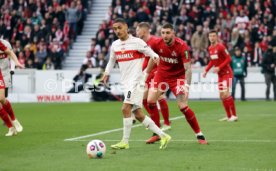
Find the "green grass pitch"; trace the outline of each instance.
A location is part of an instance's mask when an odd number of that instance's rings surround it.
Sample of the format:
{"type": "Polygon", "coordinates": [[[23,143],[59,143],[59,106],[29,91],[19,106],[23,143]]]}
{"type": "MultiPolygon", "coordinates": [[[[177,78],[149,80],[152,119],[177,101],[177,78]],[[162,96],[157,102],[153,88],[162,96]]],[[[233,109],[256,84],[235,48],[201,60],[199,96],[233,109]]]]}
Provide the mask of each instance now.
{"type": "MultiPolygon", "coordinates": [[[[136,127],[132,129],[130,145],[130,149],[126,150],[115,151],[109,148],[111,144],[115,143],[122,138],[122,131],[118,131],[91,137],[78,139],[74,141],[63,141],[66,139],[87,135],[109,130],[117,129],[122,127],[121,103],[117,102],[99,103],[46,104],[14,104],[14,109],[18,118],[24,127],[24,131],[14,137],[5,137],[4,135],[7,131],[6,127],[0,125],[0,171],[68,171],[109,170],[121,171],[125,170],[138,171],[144,170],[155,171],[182,170],[195,171],[199,170],[206,171],[276,171],[276,103],[260,101],[236,102],[239,121],[235,123],[221,122],[217,120],[225,116],[221,102],[217,101],[191,101],[190,106],[195,112],[202,130],[210,144],[208,145],[199,145],[196,141],[195,136],[183,117],[172,121],[172,130],[167,132],[172,136],[172,141],[165,150],[159,150],[159,143],[148,145],[143,141],[150,137],[152,133],[141,126],[136,127]],[[91,139],[99,139],[104,141],[107,146],[107,151],[104,159],[88,159],[85,151],[86,145],[91,139]]],[[[174,101],[169,102],[171,118],[177,117],[181,115],[174,101]]]]}

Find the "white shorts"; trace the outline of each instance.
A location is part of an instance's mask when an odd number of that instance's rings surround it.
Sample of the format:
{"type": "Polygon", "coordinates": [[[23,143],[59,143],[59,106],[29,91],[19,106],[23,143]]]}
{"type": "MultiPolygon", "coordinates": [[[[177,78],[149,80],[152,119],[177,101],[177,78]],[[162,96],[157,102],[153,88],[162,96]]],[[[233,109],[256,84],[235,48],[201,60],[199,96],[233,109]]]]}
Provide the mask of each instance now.
{"type": "Polygon", "coordinates": [[[132,110],[133,111],[135,111],[137,109],[142,108],[142,104],[144,91],[144,84],[137,83],[137,84],[133,86],[130,86],[129,85],[129,90],[127,87],[124,92],[125,100],[124,98],[124,103],[131,104],[133,105],[132,110]],[[134,87],[132,88],[130,88],[130,87],[134,87]]]}

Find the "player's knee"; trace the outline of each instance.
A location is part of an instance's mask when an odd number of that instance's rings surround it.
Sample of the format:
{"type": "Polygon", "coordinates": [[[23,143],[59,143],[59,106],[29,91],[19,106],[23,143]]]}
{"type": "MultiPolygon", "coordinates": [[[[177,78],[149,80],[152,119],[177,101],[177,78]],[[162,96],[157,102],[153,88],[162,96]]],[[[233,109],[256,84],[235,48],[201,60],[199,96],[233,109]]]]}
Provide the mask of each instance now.
{"type": "Polygon", "coordinates": [[[3,104],[5,103],[5,95],[0,95],[0,103],[3,104]]]}
{"type": "Polygon", "coordinates": [[[125,116],[129,114],[130,116],[131,111],[132,110],[127,107],[125,106],[124,105],[121,109],[122,112],[125,116]]]}
{"type": "Polygon", "coordinates": [[[230,94],[229,92],[221,92],[220,95],[220,97],[222,100],[227,98],[231,95],[230,94]]]}
{"type": "Polygon", "coordinates": [[[177,105],[178,103],[178,108],[181,109],[183,109],[188,106],[188,104],[184,102],[178,102],[177,105]]]}

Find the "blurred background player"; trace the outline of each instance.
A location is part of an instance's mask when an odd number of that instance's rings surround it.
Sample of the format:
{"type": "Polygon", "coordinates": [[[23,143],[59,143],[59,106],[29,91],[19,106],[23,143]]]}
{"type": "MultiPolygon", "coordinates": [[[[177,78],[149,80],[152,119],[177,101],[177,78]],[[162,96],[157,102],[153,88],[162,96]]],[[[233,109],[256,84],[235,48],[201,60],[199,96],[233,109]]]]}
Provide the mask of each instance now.
{"type": "Polygon", "coordinates": [[[167,145],[171,138],[170,136],[166,134],[148,117],[144,115],[141,108],[144,90],[144,85],[145,79],[142,70],[143,56],[149,56],[157,62],[159,61],[159,56],[155,53],[147,45],[144,41],[138,38],[132,36],[128,34],[128,27],[124,19],[119,18],[114,21],[112,26],[114,31],[116,35],[119,39],[113,42],[111,46],[110,54],[110,58],[108,63],[103,77],[103,81],[106,82],[109,76],[110,72],[114,65],[116,61],[118,61],[121,74],[121,83],[123,87],[125,97],[122,108],[123,117],[123,137],[122,141],[118,143],[111,146],[111,148],[116,149],[129,149],[129,143],[128,143],[131,131],[132,125],[133,120],[131,116],[132,111],[135,115],[136,119],[140,121],[146,127],[161,137],[161,142],[160,149],[164,149],[167,145]]]}
{"type": "Polygon", "coordinates": [[[14,112],[10,103],[8,99],[4,98],[8,96],[8,89],[7,89],[10,85],[11,84],[10,63],[8,58],[10,58],[14,61],[16,66],[20,68],[24,68],[18,61],[18,60],[14,52],[12,51],[10,43],[2,39],[0,39],[0,88],[0,115],[2,119],[9,129],[8,134],[7,132],[6,136],[12,136],[17,134],[17,132],[21,132],[23,131],[23,127],[22,126],[16,118],[14,114],[14,112]]]}
{"type": "MultiPolygon", "coordinates": [[[[189,107],[188,105],[189,87],[191,83],[192,74],[190,57],[189,48],[185,42],[181,39],[175,36],[174,28],[173,28],[172,24],[167,23],[162,26],[161,30],[161,34],[162,38],[159,38],[151,48],[160,56],[160,62],[157,68],[157,72],[154,77],[154,86],[149,89],[148,102],[149,106],[156,105],[156,102],[160,95],[164,93],[168,87],[166,86],[168,85],[170,89],[176,97],[178,106],[180,110],[184,115],[187,121],[195,133],[198,141],[201,144],[208,144],[204,136],[200,129],[198,122],[194,113],[189,107]]],[[[151,67],[148,67],[146,71],[148,74],[151,67]]],[[[149,66],[153,65],[152,61],[150,61],[149,66]]]]}
{"type": "Polygon", "coordinates": [[[232,96],[235,100],[235,95],[236,85],[238,81],[239,81],[241,88],[241,101],[245,101],[245,78],[247,75],[247,60],[246,58],[242,56],[241,51],[239,47],[235,47],[235,51],[233,56],[232,57],[231,66],[233,70],[234,76],[234,78],[232,88],[232,96]]]}
{"type": "MultiPolygon", "coordinates": [[[[152,81],[157,70],[157,65],[155,65],[155,66],[151,71],[149,74],[145,83],[145,90],[143,100],[143,105],[146,110],[152,119],[159,128],[161,126],[160,121],[159,111],[158,110],[157,105],[153,105],[153,104],[149,106],[147,102],[148,92],[148,88],[152,85],[151,82],[152,81]]],[[[152,47],[152,46],[157,40],[159,38],[150,34],[150,26],[149,24],[145,22],[140,22],[142,23],[139,23],[136,29],[136,35],[147,43],[148,46],[152,47]]],[[[170,121],[169,120],[169,110],[166,98],[165,93],[162,93],[158,99],[158,101],[164,121],[164,123],[162,129],[164,131],[171,129],[170,121]]],[[[155,134],[151,137],[151,138],[146,141],[146,143],[153,143],[160,140],[160,137],[155,134]]],[[[150,57],[146,56],[144,60],[143,65],[143,71],[145,70],[148,64],[150,57]]]]}
{"type": "Polygon", "coordinates": [[[218,36],[216,31],[213,30],[209,32],[209,40],[211,44],[208,49],[210,58],[211,59],[204,71],[202,75],[205,78],[209,70],[214,66],[214,68],[213,72],[217,74],[218,74],[218,86],[220,94],[220,98],[222,101],[227,115],[228,116],[219,120],[221,121],[237,121],[238,117],[236,116],[236,112],[234,100],[230,93],[231,90],[230,90],[233,78],[233,72],[230,66],[231,61],[231,57],[229,53],[223,44],[218,42],[218,36]]]}

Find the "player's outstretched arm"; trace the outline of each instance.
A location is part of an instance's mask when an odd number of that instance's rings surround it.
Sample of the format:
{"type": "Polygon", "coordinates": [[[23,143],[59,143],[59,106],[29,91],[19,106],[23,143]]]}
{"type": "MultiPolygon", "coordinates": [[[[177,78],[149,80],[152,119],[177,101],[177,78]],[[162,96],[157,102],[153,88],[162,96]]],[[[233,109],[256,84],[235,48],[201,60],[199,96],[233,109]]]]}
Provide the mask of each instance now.
{"type": "Polygon", "coordinates": [[[113,44],[111,47],[109,60],[107,65],[105,69],[105,71],[102,78],[101,77],[101,81],[105,82],[103,83],[106,84],[109,77],[110,72],[114,66],[116,61],[115,54],[113,47],[113,44]]]}
{"type": "Polygon", "coordinates": [[[204,70],[202,74],[203,78],[205,78],[209,70],[212,68],[213,64],[212,59],[208,64],[206,68],[204,70]]]}
{"type": "Polygon", "coordinates": [[[20,68],[26,68],[24,66],[20,64],[18,60],[16,55],[11,49],[7,48],[4,52],[14,61],[15,65],[16,66],[20,68]]]}

